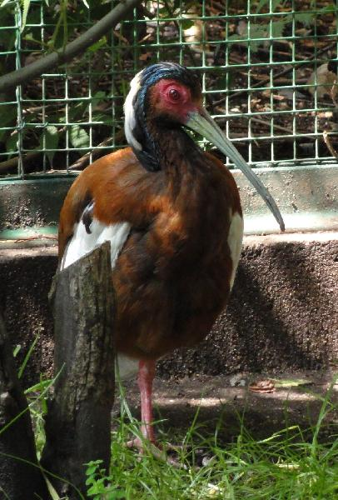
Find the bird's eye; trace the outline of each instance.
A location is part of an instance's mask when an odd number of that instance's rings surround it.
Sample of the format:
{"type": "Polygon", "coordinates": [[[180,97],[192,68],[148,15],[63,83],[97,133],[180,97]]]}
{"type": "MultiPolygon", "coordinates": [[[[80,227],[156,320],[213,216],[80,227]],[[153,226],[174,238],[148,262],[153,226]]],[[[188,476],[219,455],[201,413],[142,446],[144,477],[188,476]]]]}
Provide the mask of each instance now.
{"type": "Polygon", "coordinates": [[[181,96],[180,92],[176,89],[175,88],[171,88],[168,93],[170,98],[172,101],[176,101],[180,100],[181,96]]]}

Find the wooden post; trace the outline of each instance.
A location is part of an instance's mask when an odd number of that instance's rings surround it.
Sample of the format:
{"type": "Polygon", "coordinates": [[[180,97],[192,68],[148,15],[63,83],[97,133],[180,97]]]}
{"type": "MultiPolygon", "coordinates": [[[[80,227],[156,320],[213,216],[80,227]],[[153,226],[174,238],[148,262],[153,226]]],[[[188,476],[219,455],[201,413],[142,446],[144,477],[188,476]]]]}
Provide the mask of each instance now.
{"type": "Polygon", "coordinates": [[[114,294],[111,275],[110,250],[110,242],[105,244],[56,275],[51,292],[55,324],[55,375],[58,375],[53,398],[50,403],[46,420],[46,444],[41,462],[44,468],[69,482],[68,483],[49,478],[60,495],[67,495],[71,499],[78,499],[79,495],[69,483],[75,486],[85,496],[85,464],[90,461],[99,459],[103,460],[102,466],[109,472],[111,433],[111,411],[114,399],[114,294]]]}
{"type": "Polygon", "coordinates": [[[45,481],[41,473],[37,460],[34,437],[27,402],[18,380],[10,343],[7,337],[3,321],[0,316],[0,499],[31,500],[38,498],[49,499],[45,481]]]}

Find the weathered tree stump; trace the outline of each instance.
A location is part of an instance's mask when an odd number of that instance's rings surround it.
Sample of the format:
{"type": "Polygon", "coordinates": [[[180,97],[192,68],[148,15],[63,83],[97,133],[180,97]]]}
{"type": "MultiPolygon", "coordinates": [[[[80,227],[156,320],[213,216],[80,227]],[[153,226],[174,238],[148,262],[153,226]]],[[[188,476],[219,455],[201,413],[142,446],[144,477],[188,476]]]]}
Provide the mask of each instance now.
{"type": "Polygon", "coordinates": [[[43,452],[42,465],[46,469],[68,482],[50,479],[59,494],[63,495],[67,494],[71,499],[80,498],[76,488],[85,496],[85,464],[92,460],[103,460],[102,466],[109,470],[111,434],[111,411],[114,399],[114,294],[111,276],[110,244],[105,242],[102,246],[56,275],[54,281],[51,294],[55,325],[55,375],[59,375],[56,381],[53,399],[50,401],[46,421],[46,445],[43,452]]]}
{"type": "Polygon", "coordinates": [[[0,316],[0,499],[21,500],[32,500],[38,498],[49,499],[46,484],[38,465],[33,432],[26,399],[23,393],[18,380],[10,343],[7,338],[4,323],[0,316]]]}

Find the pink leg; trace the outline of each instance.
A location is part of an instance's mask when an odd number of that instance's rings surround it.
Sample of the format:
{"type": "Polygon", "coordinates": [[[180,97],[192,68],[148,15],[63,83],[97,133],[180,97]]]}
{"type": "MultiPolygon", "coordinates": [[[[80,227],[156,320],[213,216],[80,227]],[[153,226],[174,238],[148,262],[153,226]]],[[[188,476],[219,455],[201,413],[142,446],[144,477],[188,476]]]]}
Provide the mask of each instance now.
{"type": "MultiPolygon", "coordinates": [[[[157,446],[153,424],[152,403],[152,386],[155,373],[155,369],[156,365],[155,361],[151,361],[141,360],[139,363],[138,378],[138,382],[141,398],[141,418],[142,424],[141,428],[144,439],[150,443],[146,446],[155,458],[180,468],[186,468],[186,466],[180,464],[174,459],[167,456],[166,452],[157,446]]],[[[137,447],[143,454],[145,450],[144,443],[138,438],[127,443],[127,447],[137,447]]]]}
{"type": "Polygon", "coordinates": [[[152,387],[153,381],[155,374],[156,365],[155,361],[151,361],[141,360],[139,363],[138,380],[138,384],[140,392],[141,400],[141,409],[142,433],[145,439],[146,439],[152,443],[155,443],[155,435],[152,423],[153,423],[152,404],[152,387]]]}

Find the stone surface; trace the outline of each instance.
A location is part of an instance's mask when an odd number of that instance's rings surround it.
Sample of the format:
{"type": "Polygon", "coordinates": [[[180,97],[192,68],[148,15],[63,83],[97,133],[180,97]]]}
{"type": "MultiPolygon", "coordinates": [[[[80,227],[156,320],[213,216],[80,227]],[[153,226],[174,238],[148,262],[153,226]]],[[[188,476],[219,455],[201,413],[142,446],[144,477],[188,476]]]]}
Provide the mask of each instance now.
{"type": "Polygon", "coordinates": [[[40,337],[24,372],[25,386],[30,385],[36,382],[41,371],[51,377],[53,368],[53,338],[52,331],[53,325],[52,312],[48,302],[48,293],[50,289],[52,278],[56,270],[57,263],[56,248],[37,248],[33,249],[5,250],[0,251],[0,306],[13,346],[20,345],[20,350],[16,358],[17,365],[20,366],[35,337],[40,337]]]}

